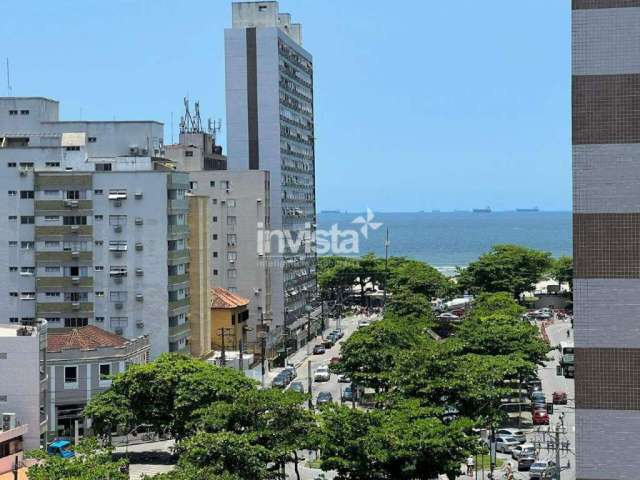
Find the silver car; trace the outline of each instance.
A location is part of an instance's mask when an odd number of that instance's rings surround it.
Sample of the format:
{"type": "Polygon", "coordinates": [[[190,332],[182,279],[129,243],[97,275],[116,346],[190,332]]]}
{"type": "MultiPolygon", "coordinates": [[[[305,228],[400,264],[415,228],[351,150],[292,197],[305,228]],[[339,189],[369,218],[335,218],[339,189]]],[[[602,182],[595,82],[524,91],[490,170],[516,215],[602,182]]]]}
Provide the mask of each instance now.
{"type": "Polygon", "coordinates": [[[556,468],[555,462],[551,460],[538,460],[531,465],[529,472],[530,480],[544,480],[551,479],[556,468]]]}
{"type": "Polygon", "coordinates": [[[526,443],[526,434],[522,431],[518,429],[514,428],[500,428],[496,433],[497,436],[510,436],[515,438],[521,443],[526,443]]]}
{"type": "Polygon", "coordinates": [[[512,448],[517,446],[521,443],[517,439],[511,436],[497,436],[496,439],[496,451],[504,453],[510,453],[512,448]]]}

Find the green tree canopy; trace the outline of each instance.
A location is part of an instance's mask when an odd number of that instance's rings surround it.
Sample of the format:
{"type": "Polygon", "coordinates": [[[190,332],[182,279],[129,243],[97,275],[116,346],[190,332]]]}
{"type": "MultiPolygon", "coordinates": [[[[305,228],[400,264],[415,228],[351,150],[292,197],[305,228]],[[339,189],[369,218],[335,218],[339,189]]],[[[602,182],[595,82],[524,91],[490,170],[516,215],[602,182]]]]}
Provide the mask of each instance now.
{"type": "Polygon", "coordinates": [[[573,287],[573,258],[569,256],[563,256],[554,260],[551,271],[552,277],[557,280],[560,284],[564,283],[568,283],[571,291],[573,287]]]}
{"type": "Polygon", "coordinates": [[[544,273],[550,269],[552,262],[551,253],[540,251],[520,246],[507,244],[494,246],[491,251],[483,255],[476,261],[469,264],[467,268],[460,270],[458,278],[458,283],[461,288],[476,294],[480,292],[509,292],[517,299],[523,292],[532,290],[537,282],[543,278],[544,273]]]}

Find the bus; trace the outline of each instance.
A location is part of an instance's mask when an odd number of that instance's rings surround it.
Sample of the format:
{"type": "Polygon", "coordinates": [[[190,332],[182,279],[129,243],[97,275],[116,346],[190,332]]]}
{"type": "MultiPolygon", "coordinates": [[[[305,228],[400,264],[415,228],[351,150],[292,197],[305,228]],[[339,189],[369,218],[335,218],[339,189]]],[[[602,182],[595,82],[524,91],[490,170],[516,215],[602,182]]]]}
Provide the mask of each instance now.
{"type": "Polygon", "coordinates": [[[575,374],[575,348],[573,342],[561,342],[559,348],[561,357],[560,358],[560,366],[562,370],[562,373],[565,378],[573,378],[575,374]]]}

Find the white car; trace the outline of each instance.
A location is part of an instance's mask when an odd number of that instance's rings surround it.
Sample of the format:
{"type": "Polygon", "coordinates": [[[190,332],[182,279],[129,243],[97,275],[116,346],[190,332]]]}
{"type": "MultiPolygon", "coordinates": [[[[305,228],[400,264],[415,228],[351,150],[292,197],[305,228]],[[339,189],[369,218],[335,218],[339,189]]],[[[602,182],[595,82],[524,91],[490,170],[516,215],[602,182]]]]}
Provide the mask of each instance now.
{"type": "Polygon", "coordinates": [[[497,436],[510,436],[515,438],[521,443],[526,442],[526,436],[524,432],[518,429],[514,428],[500,428],[496,433],[497,436]]]}
{"type": "Polygon", "coordinates": [[[518,460],[520,456],[535,456],[535,447],[533,444],[529,444],[525,443],[511,448],[511,453],[513,460],[518,460]]]}
{"type": "Polygon", "coordinates": [[[517,446],[521,443],[515,438],[510,436],[496,436],[496,451],[504,453],[510,453],[512,448],[517,446]]]}
{"type": "Polygon", "coordinates": [[[314,381],[317,382],[325,382],[330,380],[330,373],[328,367],[329,366],[320,366],[315,372],[314,377],[314,381]]]}

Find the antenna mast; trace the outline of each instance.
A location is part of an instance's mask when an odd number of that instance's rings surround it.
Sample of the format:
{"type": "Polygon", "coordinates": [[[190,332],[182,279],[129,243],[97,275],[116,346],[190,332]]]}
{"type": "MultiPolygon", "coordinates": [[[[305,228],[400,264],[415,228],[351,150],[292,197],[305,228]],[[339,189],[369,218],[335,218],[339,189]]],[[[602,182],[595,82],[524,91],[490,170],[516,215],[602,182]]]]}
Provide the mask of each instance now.
{"type": "Polygon", "coordinates": [[[7,90],[8,96],[12,96],[12,88],[10,80],[10,68],[9,59],[7,56],[6,61],[6,65],[7,85],[7,90]]]}

